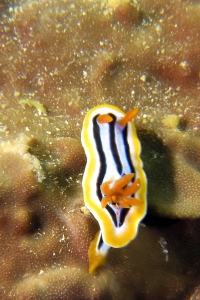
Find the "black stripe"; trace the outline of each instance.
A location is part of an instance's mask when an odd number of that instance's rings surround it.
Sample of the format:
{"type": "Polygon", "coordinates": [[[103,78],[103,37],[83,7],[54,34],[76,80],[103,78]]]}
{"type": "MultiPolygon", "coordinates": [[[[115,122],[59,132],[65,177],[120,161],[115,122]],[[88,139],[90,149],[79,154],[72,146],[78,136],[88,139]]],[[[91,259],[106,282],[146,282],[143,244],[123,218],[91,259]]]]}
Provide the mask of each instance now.
{"type": "Polygon", "coordinates": [[[96,115],[93,119],[93,135],[96,145],[96,149],[99,155],[100,164],[100,168],[99,173],[97,180],[97,195],[100,201],[102,200],[102,194],[100,188],[101,185],[106,172],[106,158],[103,149],[100,134],[100,130],[99,126],[97,122],[97,119],[99,115],[96,115]]]}
{"type": "Polygon", "coordinates": [[[113,121],[109,123],[109,127],[110,143],[110,149],[112,153],[116,166],[117,170],[120,175],[122,174],[122,165],[119,154],[117,147],[115,136],[115,132],[116,116],[110,113],[109,115],[113,118],[113,121]]]}
{"type": "MultiPolygon", "coordinates": [[[[128,126],[127,124],[123,130],[122,135],[123,144],[125,149],[125,151],[127,162],[128,164],[130,169],[130,173],[135,173],[135,170],[132,163],[130,151],[130,147],[128,141],[128,126]]],[[[121,211],[120,216],[119,227],[123,225],[125,218],[129,211],[129,208],[123,208],[121,211]]],[[[134,181],[134,178],[131,180],[134,181]]]]}
{"type": "Polygon", "coordinates": [[[106,208],[112,218],[115,225],[117,228],[117,223],[116,214],[114,210],[108,205],[104,208],[106,208]]]}
{"type": "Polygon", "coordinates": [[[127,124],[123,130],[122,135],[122,137],[125,150],[126,158],[130,169],[130,173],[135,173],[135,170],[133,166],[130,153],[130,149],[128,141],[128,129],[127,124]]]}
{"type": "Polygon", "coordinates": [[[124,221],[126,216],[129,211],[129,208],[123,208],[120,213],[120,216],[119,227],[123,225],[124,221]]]}
{"type": "Polygon", "coordinates": [[[100,249],[103,244],[102,234],[101,233],[98,244],[98,249],[100,249]]]}
{"type": "MultiPolygon", "coordinates": [[[[93,118],[93,135],[96,145],[96,149],[98,153],[100,162],[100,168],[97,180],[97,195],[100,202],[102,199],[102,194],[100,188],[101,185],[106,172],[107,165],[106,164],[106,157],[103,150],[101,138],[100,133],[100,128],[97,121],[99,114],[93,118]]],[[[116,166],[119,173],[120,174],[122,174],[123,167],[120,158],[117,148],[115,137],[115,127],[116,117],[112,114],[108,114],[115,120],[110,123],[109,124],[110,144],[110,148],[115,161],[116,166]]],[[[134,173],[134,168],[132,164],[130,152],[130,148],[128,142],[128,130],[127,125],[126,125],[122,132],[122,137],[123,143],[125,150],[126,157],[130,170],[131,173],[134,173]]],[[[117,223],[116,214],[114,210],[108,205],[104,208],[106,208],[112,219],[116,227],[117,227],[117,223]]],[[[125,209],[125,208],[121,210],[120,217],[119,227],[123,225],[126,216],[129,210],[130,209],[125,209]]],[[[98,245],[99,250],[102,245],[103,241],[103,240],[101,235],[98,245]]]]}
{"type": "MultiPolygon", "coordinates": [[[[96,149],[99,155],[100,164],[100,168],[99,173],[97,180],[97,191],[96,189],[97,195],[100,201],[102,200],[102,194],[100,188],[101,185],[106,172],[106,158],[103,149],[100,134],[100,130],[99,126],[97,122],[97,119],[99,115],[96,115],[93,119],[93,135],[96,145],[96,149]]],[[[117,227],[117,224],[116,215],[112,208],[108,205],[107,204],[106,208],[110,215],[116,227],[117,227]]]]}

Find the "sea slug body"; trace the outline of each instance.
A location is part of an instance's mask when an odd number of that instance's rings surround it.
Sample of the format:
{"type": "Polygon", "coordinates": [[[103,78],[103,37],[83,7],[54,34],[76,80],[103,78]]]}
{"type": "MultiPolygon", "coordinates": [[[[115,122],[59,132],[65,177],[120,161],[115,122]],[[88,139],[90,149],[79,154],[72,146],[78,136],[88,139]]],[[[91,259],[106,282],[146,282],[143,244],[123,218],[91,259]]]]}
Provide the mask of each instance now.
{"type": "Polygon", "coordinates": [[[146,194],[147,184],[142,161],[140,157],[141,148],[134,124],[132,120],[138,113],[138,108],[132,110],[126,114],[118,108],[111,105],[103,104],[92,109],[88,112],[83,123],[83,127],[81,137],[82,142],[87,158],[87,163],[83,178],[83,191],[85,204],[97,220],[100,226],[100,230],[95,237],[90,246],[89,251],[89,271],[90,273],[105,261],[109,248],[118,248],[126,246],[132,240],[136,237],[139,223],[144,217],[146,213],[147,205],[146,194]]]}

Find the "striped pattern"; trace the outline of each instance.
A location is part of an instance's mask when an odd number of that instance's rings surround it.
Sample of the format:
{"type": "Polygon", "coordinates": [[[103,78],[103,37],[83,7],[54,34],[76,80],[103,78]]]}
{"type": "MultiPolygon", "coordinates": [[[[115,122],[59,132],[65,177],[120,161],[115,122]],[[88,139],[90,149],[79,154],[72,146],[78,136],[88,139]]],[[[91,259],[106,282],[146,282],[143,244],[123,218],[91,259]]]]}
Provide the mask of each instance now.
{"type": "Polygon", "coordinates": [[[86,116],[83,125],[81,140],[87,156],[87,163],[83,178],[83,188],[85,205],[87,206],[99,223],[101,232],[98,236],[92,243],[89,252],[89,259],[95,260],[101,252],[105,255],[105,249],[122,247],[129,243],[136,236],[139,223],[146,213],[146,177],[142,168],[143,164],[140,158],[140,145],[133,122],[129,122],[123,127],[117,122],[126,115],[119,109],[113,106],[104,104],[96,107],[89,111],[86,116]],[[104,183],[108,181],[114,182],[120,178],[125,174],[129,174],[135,172],[135,177],[133,181],[138,178],[140,179],[140,189],[133,195],[144,203],[138,206],[132,206],[128,208],[119,207],[113,204],[108,204],[102,210],[101,203],[103,196],[100,186],[104,183]],[[98,123],[98,116],[106,114],[112,117],[112,122],[106,123],[98,123]],[[93,253],[95,248],[97,253],[93,253]]]}
{"type": "MultiPolygon", "coordinates": [[[[106,178],[109,178],[111,173],[117,178],[121,177],[125,174],[134,173],[134,168],[132,162],[130,158],[130,148],[128,142],[127,130],[130,125],[129,123],[124,127],[119,126],[116,122],[116,118],[115,115],[110,113],[109,115],[113,118],[113,122],[105,124],[98,124],[97,120],[98,114],[93,117],[93,139],[95,140],[96,146],[97,155],[100,162],[100,167],[97,181],[96,186],[96,192],[100,202],[103,196],[100,187],[102,183],[106,181],[106,178]]],[[[120,211],[120,217],[117,222],[115,210],[113,205],[107,205],[106,208],[112,219],[116,227],[121,226],[129,209],[121,208],[120,211]]]]}

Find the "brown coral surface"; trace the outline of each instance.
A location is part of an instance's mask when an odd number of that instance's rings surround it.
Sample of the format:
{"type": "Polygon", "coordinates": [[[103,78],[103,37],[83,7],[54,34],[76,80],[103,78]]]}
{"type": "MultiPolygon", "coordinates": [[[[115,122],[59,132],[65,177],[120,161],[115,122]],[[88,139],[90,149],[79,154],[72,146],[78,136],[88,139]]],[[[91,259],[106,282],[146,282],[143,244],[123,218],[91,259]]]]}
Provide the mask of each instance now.
{"type": "Polygon", "coordinates": [[[0,255],[1,263],[0,286],[0,299],[65,299],[128,299],[150,299],[198,300],[200,296],[200,187],[200,35],[200,1],[180,0],[176,1],[80,0],[30,1],[18,0],[13,7],[13,1],[1,1],[0,6],[0,198],[0,255]],[[149,214],[140,227],[138,237],[124,249],[111,249],[106,264],[88,275],[88,248],[98,229],[98,224],[84,206],[81,183],[86,160],[80,141],[80,133],[84,116],[88,109],[102,103],[114,104],[125,111],[140,106],[140,113],[135,122],[142,145],[142,157],[148,180],[149,214]]]}

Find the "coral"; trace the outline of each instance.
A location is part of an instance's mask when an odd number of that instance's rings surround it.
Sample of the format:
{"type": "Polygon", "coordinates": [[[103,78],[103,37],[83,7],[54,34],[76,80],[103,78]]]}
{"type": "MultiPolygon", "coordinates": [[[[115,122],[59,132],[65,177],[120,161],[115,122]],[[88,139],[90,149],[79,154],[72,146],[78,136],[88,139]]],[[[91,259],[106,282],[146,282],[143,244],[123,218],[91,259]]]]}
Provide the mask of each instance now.
{"type": "Polygon", "coordinates": [[[199,218],[200,211],[199,190],[199,154],[197,153],[199,145],[199,140],[198,136],[192,136],[188,133],[181,131],[168,129],[166,130],[167,134],[164,141],[159,138],[153,133],[146,136],[144,132],[140,132],[143,137],[143,159],[146,166],[146,170],[148,178],[149,208],[152,213],[162,216],[166,216],[174,218],[199,218]],[[149,163],[149,161],[153,161],[153,163],[149,163]]]}
{"type": "Polygon", "coordinates": [[[199,257],[199,223],[200,209],[199,192],[200,180],[199,135],[200,123],[199,72],[200,58],[199,21],[200,7],[198,1],[143,0],[139,1],[89,1],[84,0],[32,1],[18,0],[14,5],[9,1],[0,4],[0,67],[0,254],[1,260],[0,299],[125,299],[182,299],[199,299],[200,262],[199,257]],[[149,212],[144,224],[140,226],[138,237],[126,247],[121,249],[111,249],[106,264],[92,274],[88,274],[88,248],[98,229],[98,224],[84,207],[81,183],[85,162],[84,152],[80,143],[80,133],[85,112],[92,107],[102,103],[110,103],[127,111],[139,106],[140,112],[135,121],[142,147],[142,157],[148,181],[149,212]],[[23,108],[21,104],[24,100],[28,103],[40,104],[39,110],[27,105],[23,108]],[[171,126],[168,116],[175,116],[171,126]],[[44,108],[46,113],[40,113],[44,108]]]}

